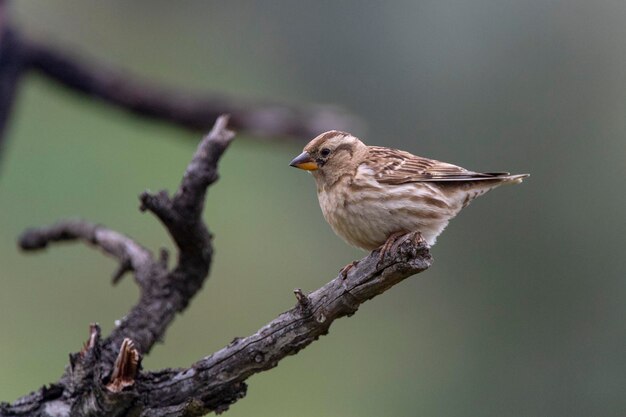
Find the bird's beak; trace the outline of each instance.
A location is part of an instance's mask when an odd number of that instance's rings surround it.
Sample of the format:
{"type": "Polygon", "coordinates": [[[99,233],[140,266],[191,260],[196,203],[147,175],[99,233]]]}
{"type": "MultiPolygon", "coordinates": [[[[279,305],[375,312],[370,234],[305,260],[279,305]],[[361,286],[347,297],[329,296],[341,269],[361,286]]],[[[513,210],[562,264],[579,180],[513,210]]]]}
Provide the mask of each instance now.
{"type": "Polygon", "coordinates": [[[290,162],[290,166],[309,171],[314,171],[319,168],[318,164],[312,159],[308,152],[305,151],[295,158],[290,162]]]}

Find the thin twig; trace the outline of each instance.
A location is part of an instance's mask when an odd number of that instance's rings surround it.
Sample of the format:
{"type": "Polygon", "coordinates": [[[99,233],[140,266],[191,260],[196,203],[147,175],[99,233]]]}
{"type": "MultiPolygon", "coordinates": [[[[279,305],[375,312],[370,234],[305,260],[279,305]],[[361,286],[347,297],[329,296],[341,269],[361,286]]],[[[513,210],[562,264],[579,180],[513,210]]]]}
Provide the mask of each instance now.
{"type": "Polygon", "coordinates": [[[66,220],[47,227],[34,228],[25,231],[20,237],[18,242],[20,247],[26,251],[45,249],[50,243],[66,241],[80,240],[100,248],[107,254],[120,261],[120,267],[115,276],[114,283],[118,281],[121,276],[119,271],[136,271],[139,281],[153,267],[154,261],[151,252],[130,238],[120,233],[97,224],[82,220],[66,220]]]}

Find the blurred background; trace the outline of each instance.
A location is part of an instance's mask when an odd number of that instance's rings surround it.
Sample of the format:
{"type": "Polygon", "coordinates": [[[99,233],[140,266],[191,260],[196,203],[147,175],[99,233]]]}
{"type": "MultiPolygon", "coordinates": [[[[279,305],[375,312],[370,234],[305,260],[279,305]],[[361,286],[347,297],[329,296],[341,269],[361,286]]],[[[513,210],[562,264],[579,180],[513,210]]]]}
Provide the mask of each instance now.
{"type": "MultiPolygon", "coordinates": [[[[27,34],[168,86],[254,99],[266,98],[296,103],[333,103],[352,111],[368,124],[358,133],[366,143],[396,147],[477,170],[533,174],[523,185],[499,189],[478,200],[453,221],[433,249],[434,266],[362,306],[356,316],[336,322],[328,335],[271,371],[250,378],[248,397],[233,405],[227,416],[626,416],[626,222],[626,2],[607,0],[504,1],[482,0],[266,2],[140,1],[21,0],[10,3],[11,18],[27,34]]],[[[136,300],[137,291],[129,276],[117,288],[109,285],[116,263],[84,245],[60,245],[38,255],[23,255],[14,242],[23,229],[68,217],[83,217],[127,233],[152,249],[172,244],[155,218],[137,211],[140,191],[175,188],[200,136],[162,123],[145,121],[67,91],[39,77],[30,75],[21,88],[9,129],[0,174],[0,400],[10,401],[60,377],[69,356],[86,340],[89,322],[100,322],[105,334],[136,300]]],[[[216,257],[207,285],[143,363],[145,369],[184,366],[226,345],[233,337],[248,335],[294,304],[293,288],[311,291],[332,279],[343,265],[365,254],[344,244],[327,226],[318,207],[313,179],[287,165],[304,144],[297,141],[263,141],[240,134],[221,162],[221,179],[209,192],[205,217],[215,236],[216,257]]]]}

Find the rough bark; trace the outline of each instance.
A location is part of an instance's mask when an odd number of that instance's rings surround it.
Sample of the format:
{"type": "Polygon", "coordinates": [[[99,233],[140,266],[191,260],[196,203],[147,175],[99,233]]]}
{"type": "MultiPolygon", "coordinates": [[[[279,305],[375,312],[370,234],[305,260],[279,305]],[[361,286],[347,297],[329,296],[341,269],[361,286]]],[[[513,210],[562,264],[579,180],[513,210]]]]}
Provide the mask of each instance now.
{"type": "Polygon", "coordinates": [[[115,283],[124,272],[131,271],[140,289],[139,301],[105,340],[101,340],[99,326],[91,324],[89,337],[82,350],[70,355],[70,363],[59,380],[9,404],[0,403],[0,417],[17,416],[142,416],[146,417],[195,416],[224,411],[234,402],[245,396],[247,388],[245,380],[252,375],[275,367],[280,360],[299,351],[326,333],[334,320],[354,314],[362,303],[382,293],[405,278],[427,269],[432,261],[427,246],[416,232],[396,241],[382,261],[376,250],[362,260],[344,276],[340,275],[308,296],[295,289],[296,305],[248,337],[235,339],[223,349],[183,369],[168,369],[152,372],[139,370],[141,355],[147,355],[155,342],[163,339],[166,330],[177,313],[183,311],[202,286],[208,274],[212,259],[211,235],[201,218],[207,187],[217,180],[217,163],[233,137],[233,133],[226,129],[227,117],[219,117],[212,131],[200,143],[176,193],[170,198],[166,192],[141,194],[142,209],[153,212],[169,231],[178,249],[178,261],[172,269],[168,269],[165,252],[157,260],[151,252],[128,237],[99,225],[79,220],[63,221],[49,227],[30,229],[19,238],[23,250],[41,249],[54,242],[80,240],[100,249],[120,262],[120,269],[114,276],[115,283]]]}

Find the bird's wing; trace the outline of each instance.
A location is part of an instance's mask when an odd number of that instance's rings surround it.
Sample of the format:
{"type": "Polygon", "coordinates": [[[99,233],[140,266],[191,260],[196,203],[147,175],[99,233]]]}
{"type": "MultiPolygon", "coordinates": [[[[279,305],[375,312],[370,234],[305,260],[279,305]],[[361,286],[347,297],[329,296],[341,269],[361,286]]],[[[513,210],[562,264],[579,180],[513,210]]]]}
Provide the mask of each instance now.
{"type": "Polygon", "coordinates": [[[374,176],[379,183],[396,185],[405,183],[420,182],[463,181],[471,181],[496,179],[508,176],[508,172],[480,173],[470,171],[458,166],[451,164],[417,156],[404,151],[389,148],[370,146],[369,150],[368,167],[374,171],[374,176]]]}

